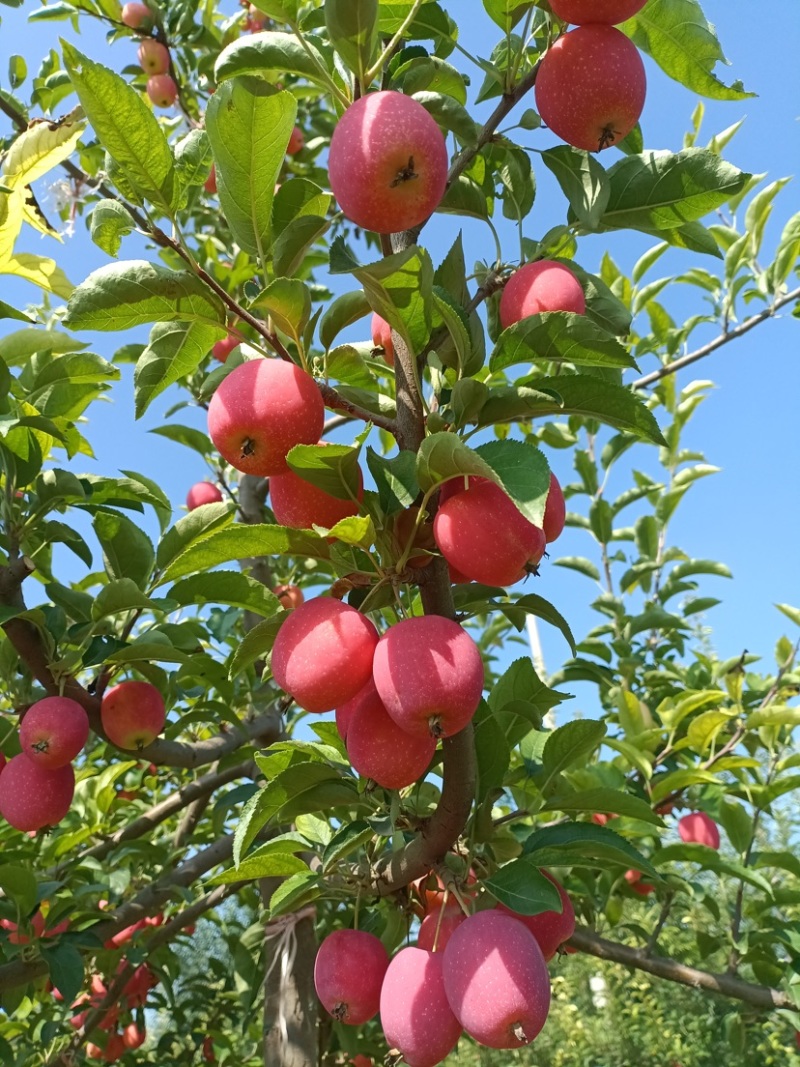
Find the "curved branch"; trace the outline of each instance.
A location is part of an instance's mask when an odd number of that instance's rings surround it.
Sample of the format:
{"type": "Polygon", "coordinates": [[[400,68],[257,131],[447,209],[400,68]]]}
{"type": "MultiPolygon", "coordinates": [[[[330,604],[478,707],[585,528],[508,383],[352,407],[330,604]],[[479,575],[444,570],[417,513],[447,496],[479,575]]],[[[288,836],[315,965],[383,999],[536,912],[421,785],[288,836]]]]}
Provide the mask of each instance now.
{"type": "Polygon", "coordinates": [[[672,982],[714,993],[746,1003],[756,1008],[769,1011],[781,1008],[795,1010],[795,1001],[787,994],[775,989],[746,982],[729,974],[719,974],[703,971],[683,964],[671,959],[646,955],[643,950],[607,940],[585,928],[578,928],[567,944],[597,958],[624,965],[672,982]]]}

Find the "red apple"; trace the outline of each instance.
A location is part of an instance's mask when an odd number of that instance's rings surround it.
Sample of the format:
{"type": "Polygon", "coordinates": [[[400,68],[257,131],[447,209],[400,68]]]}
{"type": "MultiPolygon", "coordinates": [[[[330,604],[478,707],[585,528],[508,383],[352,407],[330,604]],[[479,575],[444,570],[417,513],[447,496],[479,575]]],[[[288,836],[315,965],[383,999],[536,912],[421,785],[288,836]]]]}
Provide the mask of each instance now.
{"type": "Polygon", "coordinates": [[[140,750],[153,742],[163,729],[165,722],[165,709],[163,697],[155,686],[145,681],[131,680],[117,684],[106,691],[101,702],[101,720],[106,735],[112,743],[126,750],[140,750]]]}
{"type": "Polygon", "coordinates": [[[318,713],[329,711],[349,700],[365,687],[371,678],[373,657],[379,637],[372,622],[354,608],[330,597],[317,597],[295,609],[282,624],[273,647],[271,662],[273,675],[279,686],[307,711],[318,713]]]}
{"type": "Polygon", "coordinates": [[[576,25],[592,23],[619,24],[632,17],[645,6],[646,0],[550,0],[550,5],[555,15],[564,22],[576,25]]]}
{"type": "Polygon", "coordinates": [[[292,610],[304,603],[304,595],[302,589],[296,585],[277,585],[273,591],[278,598],[282,606],[287,610],[292,610]]]}
{"type": "Polygon", "coordinates": [[[678,823],[678,833],[683,841],[689,843],[699,843],[713,849],[718,850],[720,846],[720,838],[719,829],[713,819],[704,812],[693,812],[682,817],[678,823]]]}
{"type": "Polygon", "coordinates": [[[295,126],[290,137],[286,150],[287,154],[294,156],[300,152],[304,146],[304,135],[302,130],[297,126],[295,126]]]}
{"type": "Polygon", "coordinates": [[[122,1038],[125,1048],[132,1050],[138,1049],[146,1041],[146,1031],[144,1027],[139,1027],[135,1022],[131,1022],[123,1031],[122,1038]]]}
{"type": "Polygon", "coordinates": [[[591,817],[592,822],[600,826],[605,826],[609,821],[618,817],[616,814],[608,813],[593,813],[591,817]]]}
{"type": "Polygon", "coordinates": [[[72,761],[85,746],[89,733],[89,723],[87,714],[81,705],[69,698],[55,696],[42,699],[31,706],[24,715],[19,732],[20,746],[26,756],[42,768],[53,770],[63,767],[72,761]]]}
{"type": "Polygon", "coordinates": [[[373,345],[377,348],[382,348],[385,360],[388,365],[394,366],[394,346],[392,336],[391,327],[388,322],[376,313],[373,313],[371,320],[371,334],[373,345]]]}
{"type": "Polygon", "coordinates": [[[509,914],[525,925],[535,938],[547,962],[553,958],[561,945],[571,937],[575,929],[575,915],[572,903],[566,892],[557,880],[546,871],[541,871],[558,889],[562,905],[562,912],[546,911],[530,916],[519,914],[499,903],[497,910],[502,913],[509,914]]]}
{"type": "Polygon", "coordinates": [[[220,489],[214,484],[207,482],[200,482],[193,485],[190,489],[187,495],[186,502],[187,509],[191,511],[203,505],[214,503],[222,502],[223,495],[220,489]]]}
{"type": "Polygon", "coordinates": [[[501,327],[505,329],[527,317],[545,312],[560,311],[584,314],[586,309],[584,291],[575,275],[565,266],[557,262],[544,260],[525,264],[512,274],[502,292],[499,308],[501,327]]]}
{"type": "Polygon", "coordinates": [[[122,7],[121,14],[121,21],[130,28],[135,29],[148,29],[152,26],[154,21],[153,14],[147,5],[137,2],[128,2],[122,7]]]}
{"type": "Polygon", "coordinates": [[[315,988],[322,1005],[337,1021],[351,1025],[359,1025],[371,1019],[378,1011],[381,995],[381,987],[389,963],[386,949],[376,936],[367,932],[346,929],[335,931],[323,940],[316,957],[314,971],[315,988]]]}
{"type": "Polygon", "coordinates": [[[353,767],[361,776],[371,779],[384,788],[399,790],[411,785],[424,775],[434,755],[436,742],[433,737],[406,733],[388,714],[371,680],[364,689],[347,705],[342,717],[346,723],[346,748],[353,767]]]}
{"type": "Polygon", "coordinates": [[[609,25],[589,24],[562,35],[545,54],[540,66],[535,87],[536,105],[542,119],[557,136],[573,146],[589,151],[598,151],[624,139],[637,123],[644,107],[646,88],[645,68],[635,45],[620,31],[609,25]]]}
{"type": "Polygon", "coordinates": [[[155,106],[165,109],[173,105],[178,95],[177,85],[169,74],[160,74],[149,77],[146,87],[147,95],[155,106]]]}
{"type": "Polygon", "coordinates": [[[375,651],[373,674],[376,689],[388,713],[403,730],[420,736],[447,737],[460,731],[470,722],[479,704],[484,680],[483,663],[477,646],[468,633],[456,622],[439,616],[430,615],[409,618],[391,626],[380,640],[375,651]]]}
{"type": "Polygon", "coordinates": [[[642,882],[642,872],[634,869],[630,869],[625,872],[624,878],[633,892],[641,896],[647,896],[655,891],[655,886],[649,883],[642,882]]]}
{"type": "Polygon", "coordinates": [[[550,483],[543,520],[543,529],[547,544],[551,543],[559,537],[563,531],[566,517],[566,505],[562,489],[555,475],[551,473],[550,483]]]}
{"type": "Polygon", "coordinates": [[[206,1035],[203,1041],[202,1049],[203,1059],[207,1062],[215,1063],[215,1055],[212,1036],[206,1035]]]}
{"type": "MultiPolygon", "coordinates": [[[[228,336],[216,342],[212,348],[212,354],[215,359],[224,364],[231,353],[241,342],[235,335],[229,334],[228,336]]],[[[215,173],[212,169],[212,174],[214,177],[214,190],[216,190],[216,178],[215,173]]]]}
{"type": "Polygon", "coordinates": [[[211,399],[208,410],[209,433],[215,445],[227,462],[243,473],[266,476],[287,473],[286,455],[297,444],[316,444],[321,437],[324,421],[324,405],[314,379],[296,365],[276,359],[249,360],[237,367],[222,381],[211,399]]]}
{"type": "MultiPolygon", "coordinates": [[[[224,363],[230,351],[239,341],[230,337],[217,342],[212,349],[214,356],[224,363]],[[224,356],[217,354],[217,348],[221,345],[230,346],[225,352],[224,356]]],[[[217,191],[216,170],[213,164],[209,175],[204,184],[205,191],[214,195],[217,191]]]]}
{"type": "Polygon", "coordinates": [[[23,832],[32,832],[59,823],[68,813],[73,796],[75,781],[72,765],[68,764],[56,770],[47,770],[34,763],[23,752],[9,760],[0,777],[0,812],[10,825],[23,832]]]}
{"type": "Polygon", "coordinates": [[[403,1055],[403,1062],[411,1067],[434,1067],[442,1062],[454,1048],[461,1034],[462,1028],[449,1003],[443,978],[443,957],[418,947],[407,947],[400,950],[392,960],[386,972],[380,997],[380,1017],[387,1043],[390,1048],[397,1048],[403,1055]]]}
{"type": "Polygon", "coordinates": [[[151,38],[146,38],[140,45],[138,51],[138,61],[143,70],[149,75],[163,75],[169,71],[170,63],[170,56],[167,47],[162,43],[151,38]]]}
{"type": "Polygon", "coordinates": [[[344,215],[359,227],[381,233],[390,233],[409,229],[424,221],[437,207],[445,191],[448,166],[448,155],[445,140],[436,122],[416,100],[399,92],[387,90],[365,94],[346,110],[336,126],[331,140],[328,165],[331,188],[344,215]]]}
{"type": "Polygon", "coordinates": [[[104,1060],[108,1063],[114,1063],[123,1056],[126,1050],[125,1044],[121,1034],[115,1033],[109,1036],[104,1053],[104,1060]]]}
{"type": "MultiPolygon", "coordinates": [[[[329,529],[342,519],[359,514],[359,506],[356,501],[333,496],[302,478],[290,469],[284,474],[271,476],[269,486],[270,503],[277,523],[286,527],[298,529],[310,529],[313,525],[329,529]]],[[[359,484],[357,495],[359,502],[363,497],[363,478],[359,468],[358,474],[359,484]]]]}
{"type": "Polygon", "coordinates": [[[434,942],[436,942],[436,952],[442,953],[456,929],[462,924],[466,917],[458,903],[453,904],[449,902],[444,908],[444,915],[440,914],[441,910],[429,912],[421,922],[417,938],[417,946],[428,951],[434,952],[434,942]],[[438,929],[438,940],[436,936],[438,929]]]}

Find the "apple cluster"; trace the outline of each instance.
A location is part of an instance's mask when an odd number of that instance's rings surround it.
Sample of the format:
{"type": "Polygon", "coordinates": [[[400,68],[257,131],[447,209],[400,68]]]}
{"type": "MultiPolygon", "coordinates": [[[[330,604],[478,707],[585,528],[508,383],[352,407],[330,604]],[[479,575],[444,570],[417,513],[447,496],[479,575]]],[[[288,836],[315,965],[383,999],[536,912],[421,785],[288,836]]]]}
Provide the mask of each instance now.
{"type": "MultiPolygon", "coordinates": [[[[144,1018],[144,1010],[149,992],[158,984],[158,978],[146,963],[138,966],[123,987],[118,1001],[110,1007],[98,1024],[97,1029],[105,1034],[101,1045],[90,1041],[86,1046],[87,1059],[101,1060],[107,1063],[116,1063],[127,1051],[138,1049],[145,1041],[147,1036],[144,1018]]],[[[81,994],[71,1006],[73,1010],[80,1009],[70,1019],[70,1024],[75,1030],[83,1027],[90,1012],[106,1000],[109,988],[99,974],[91,977],[90,992],[81,994]]],[[[122,957],[117,967],[117,975],[128,966],[128,961],[122,957]]]]}
{"type": "MultiPolygon", "coordinates": [[[[178,88],[170,73],[171,61],[169,50],[163,43],[150,36],[144,36],[138,50],[138,62],[148,76],[146,91],[149,98],[154,105],[161,108],[167,108],[173,105],[178,95],[178,88]]],[[[139,2],[128,2],[122,8],[120,19],[127,27],[148,34],[152,31],[154,24],[153,12],[146,4],[139,2]]]]}
{"type": "Polygon", "coordinates": [[[421,879],[411,888],[422,902],[423,914],[415,946],[403,948],[390,960],[382,942],[372,933],[347,929],[335,931],[322,941],[315,963],[315,986],[322,1005],[338,1022],[360,1026],[378,1013],[388,1047],[400,1053],[409,1067],[434,1067],[447,1057],[464,1032],[483,1046],[499,1049],[517,1049],[531,1043],[544,1026],[550,1006],[550,987],[547,963],[574,932],[574,911],[568,895],[553,877],[545,872],[559,891],[562,909],[524,917],[501,904],[472,912],[476,897],[472,874],[454,902],[438,875],[421,879]]]}

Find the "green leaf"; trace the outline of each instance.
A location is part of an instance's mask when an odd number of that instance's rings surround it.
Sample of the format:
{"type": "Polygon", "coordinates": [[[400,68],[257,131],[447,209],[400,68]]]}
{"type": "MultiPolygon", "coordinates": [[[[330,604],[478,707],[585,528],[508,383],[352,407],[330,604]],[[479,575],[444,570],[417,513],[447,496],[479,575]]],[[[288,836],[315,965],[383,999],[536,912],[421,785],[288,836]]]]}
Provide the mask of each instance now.
{"type": "Polygon", "coordinates": [[[213,160],[210,145],[206,131],[202,129],[191,129],[174,147],[174,155],[175,167],[183,189],[203,185],[208,178],[213,160]]]}
{"type": "Polygon", "coordinates": [[[138,92],[119,75],[85,56],[67,41],[61,40],[65,66],[78,95],[85,114],[102,144],[120,168],[125,177],[142,199],[148,200],[169,215],[177,203],[177,186],[172,156],[166,137],[157,120],[138,92]]]}
{"type": "Polygon", "coordinates": [[[144,595],[137,584],[131,578],[121,578],[110,582],[102,588],[95,598],[92,605],[92,619],[97,620],[116,614],[133,610],[163,610],[163,606],[144,595]]]}
{"type": "Polygon", "coordinates": [[[116,257],[119,251],[123,237],[132,232],[136,224],[133,218],[124,206],[116,200],[103,199],[96,204],[91,213],[91,237],[95,244],[112,257],[116,257]]]}
{"type": "Polygon", "coordinates": [[[494,606],[511,616],[514,610],[522,610],[546,621],[557,628],[563,635],[574,655],[576,654],[576,644],[570,627],[566,620],[554,606],[544,598],[536,594],[526,594],[515,599],[508,605],[498,603],[494,606]]]}
{"type": "Polygon", "coordinates": [[[152,544],[146,534],[126,516],[113,512],[100,512],[93,518],[93,526],[101,546],[107,571],[112,578],[129,578],[143,588],[151,574],[155,560],[155,553],[152,544]]]}
{"type": "Polygon", "coordinates": [[[169,591],[169,599],[177,601],[181,605],[202,605],[206,603],[231,605],[268,617],[275,615],[281,608],[280,600],[260,582],[243,573],[235,571],[219,571],[201,574],[177,582],[169,591]]]}
{"type": "Polygon", "coordinates": [[[320,343],[326,351],[330,349],[334,340],[341,330],[369,314],[371,310],[364,291],[359,289],[342,295],[338,297],[328,305],[320,321],[319,330],[320,343]]]}
{"type": "Polygon", "coordinates": [[[375,832],[370,824],[363,820],[357,820],[352,822],[348,821],[335,833],[325,847],[322,858],[322,864],[323,872],[327,873],[341,861],[374,839],[375,832]]]}
{"type": "Polygon", "coordinates": [[[390,515],[412,505],[420,490],[416,475],[416,456],[411,451],[402,451],[392,459],[386,459],[378,454],[373,448],[367,447],[367,465],[375,481],[382,510],[390,515]]]}
{"type": "Polygon", "coordinates": [[[33,123],[14,140],[4,157],[2,169],[2,185],[12,188],[28,187],[69,157],[76,148],[78,141],[85,129],[85,122],[81,110],[77,109],[56,122],[43,122],[33,123]]]}
{"type": "Polygon", "coordinates": [[[473,719],[478,772],[476,796],[479,805],[494,790],[501,787],[510,762],[511,751],[503,728],[498,719],[492,712],[488,704],[482,701],[473,719]]]}
{"type": "Polygon", "coordinates": [[[553,795],[542,808],[541,811],[582,812],[595,812],[615,814],[660,826],[663,822],[653,811],[648,803],[639,798],[618,790],[607,788],[606,787],[553,795]]]}
{"type": "Polygon", "coordinates": [[[378,41],[378,0],[325,0],[324,7],[325,23],[331,43],[349,68],[360,80],[363,85],[365,81],[364,76],[374,58],[378,41]]]}
{"type": "Polygon", "coordinates": [[[193,427],[189,427],[178,424],[169,424],[154,428],[147,432],[153,433],[190,448],[197,452],[204,457],[208,456],[214,451],[214,447],[209,437],[201,431],[193,427]]]}
{"type": "Polygon", "coordinates": [[[37,883],[34,874],[26,868],[12,864],[3,863],[0,867],[0,887],[5,895],[16,902],[21,913],[30,914],[33,910],[36,903],[37,889],[37,883]]]}
{"type": "Polygon", "coordinates": [[[610,195],[610,185],[605,170],[594,155],[567,145],[559,145],[542,153],[542,161],[555,176],[578,221],[590,231],[596,228],[606,210],[610,195]]]}
{"type": "Polygon", "coordinates": [[[490,358],[490,369],[493,373],[518,363],[546,362],[567,363],[582,366],[636,368],[635,360],[619,342],[585,315],[568,312],[548,312],[527,317],[503,331],[490,358]]]}
{"type": "Polygon", "coordinates": [[[776,604],[777,609],[794,623],[800,627],[800,609],[791,606],[787,604],[776,604]]]}
{"type": "Polygon", "coordinates": [[[136,417],[140,418],[146,411],[152,401],[171,385],[194,372],[217,340],[224,336],[224,329],[201,322],[177,322],[165,321],[156,323],[152,328],[148,344],[137,361],[134,376],[135,404],[136,417]]]}
{"type": "MultiPolygon", "coordinates": [[[[322,41],[308,34],[304,34],[305,49],[294,34],[270,31],[240,37],[221,52],[215,64],[215,80],[220,83],[232,78],[246,75],[275,74],[296,74],[325,86],[325,73],[328,63],[321,50],[324,46],[322,41]]],[[[288,135],[283,149],[288,143],[288,135]]]]}
{"type": "Polygon", "coordinates": [[[165,568],[159,579],[159,585],[196,572],[205,571],[224,563],[266,555],[293,555],[326,559],[329,555],[329,547],[324,539],[308,531],[293,530],[274,525],[240,525],[216,530],[186,546],[165,568]]]}
{"type": "Polygon", "coordinates": [[[499,901],[520,915],[534,915],[550,911],[561,913],[563,907],[558,889],[539,869],[540,864],[529,857],[523,856],[502,867],[483,883],[486,889],[499,901]]]}
{"type": "Polygon", "coordinates": [[[681,791],[692,785],[703,784],[718,784],[720,780],[717,776],[707,771],[697,770],[679,770],[655,777],[652,784],[651,799],[654,805],[668,797],[671,793],[681,791]]]}
{"type": "Polygon", "coordinates": [[[59,991],[66,1003],[71,1003],[81,989],[84,979],[84,965],[83,956],[76,946],[64,941],[52,947],[42,944],[39,949],[48,966],[50,978],[54,987],[59,991]]]}
{"type": "MultiPolygon", "coordinates": [[[[263,878],[288,878],[295,875],[308,875],[308,865],[295,853],[301,850],[303,846],[301,842],[278,841],[265,843],[234,867],[226,870],[208,880],[205,884],[209,886],[228,884],[263,878]]],[[[258,799],[258,794],[252,799],[258,799]]]]}
{"type": "Polygon", "coordinates": [[[492,689],[488,699],[488,703],[503,730],[508,744],[512,747],[533,728],[539,728],[543,717],[549,710],[564,700],[566,696],[549,689],[538,677],[530,659],[526,657],[514,661],[492,689]]]}
{"type": "Polygon", "coordinates": [[[578,762],[586,764],[589,758],[600,745],[606,733],[606,726],[603,722],[588,720],[572,720],[550,733],[545,744],[542,756],[542,772],[546,788],[547,784],[569,767],[578,762]]]}
{"type": "Polygon", "coordinates": [[[717,63],[726,61],[713,27],[707,22],[698,0],[650,0],[643,10],[621,27],[640,49],[649,54],[668,75],[694,93],[710,99],[728,101],[745,99],[755,95],[744,90],[740,81],[728,87],[712,72],[717,63]]]}
{"type": "Polygon", "coordinates": [[[230,661],[228,668],[229,677],[233,678],[261,659],[265,659],[271,650],[280,628],[289,611],[280,611],[267,620],[258,624],[247,632],[244,638],[238,645],[235,652],[230,661]]]}
{"type": "Polygon", "coordinates": [[[523,851],[525,856],[531,856],[536,864],[541,866],[562,865],[577,867],[602,867],[609,864],[638,870],[653,877],[657,877],[654,867],[630,842],[609,828],[597,826],[587,823],[569,823],[535,830],[525,842],[523,851]]]}
{"type": "Polygon", "coordinates": [[[501,29],[504,33],[508,33],[533,5],[533,0],[483,0],[483,5],[488,15],[501,29]]]}
{"type": "Polygon", "coordinates": [[[198,507],[181,519],[163,535],[157,547],[156,562],[159,570],[163,570],[192,545],[205,539],[213,530],[230,525],[233,519],[233,504],[224,502],[219,502],[198,507]]]}
{"type": "Polygon", "coordinates": [[[655,852],[652,860],[654,867],[659,868],[678,862],[691,862],[699,864],[705,869],[745,882],[760,889],[771,898],[774,893],[768,880],[751,869],[725,858],[715,849],[697,843],[675,843],[655,852]]]}
{"type": "Polygon", "coordinates": [[[269,905],[269,919],[297,910],[320,895],[319,875],[307,871],[303,874],[297,874],[285,880],[273,893],[269,905]]]}
{"type": "Polygon", "coordinates": [[[72,293],[64,323],[73,330],[121,331],[135,326],[153,322],[171,323],[175,321],[198,322],[225,327],[225,308],[220,298],[195,275],[187,271],[175,271],[144,261],[131,260],[107,265],[91,273],[72,293]]]}
{"type": "Polygon", "coordinates": [[[544,453],[539,449],[515,440],[507,439],[503,441],[494,441],[480,446],[475,450],[477,455],[488,463],[495,476],[493,480],[500,484],[524,516],[533,523],[541,527],[550,483],[550,470],[544,453]]]}
{"type": "Polygon", "coordinates": [[[300,346],[303,331],[311,315],[311,296],[308,287],[298,279],[276,278],[255,298],[251,307],[265,309],[270,315],[278,329],[292,338],[300,346]]]}

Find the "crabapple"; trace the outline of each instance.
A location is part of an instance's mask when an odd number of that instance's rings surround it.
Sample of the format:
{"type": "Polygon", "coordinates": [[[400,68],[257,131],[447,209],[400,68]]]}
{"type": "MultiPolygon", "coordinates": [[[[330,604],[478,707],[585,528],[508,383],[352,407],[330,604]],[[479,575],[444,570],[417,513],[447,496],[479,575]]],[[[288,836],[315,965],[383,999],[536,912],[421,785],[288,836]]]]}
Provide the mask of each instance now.
{"type": "Polygon", "coordinates": [[[279,600],[284,609],[288,610],[292,610],[298,607],[304,603],[304,597],[302,589],[299,586],[290,584],[286,585],[277,585],[273,591],[279,600]]]}
{"type": "Polygon", "coordinates": [[[535,938],[546,961],[552,960],[559,947],[573,935],[575,927],[575,915],[572,903],[567,893],[556,879],[546,871],[542,871],[545,877],[555,885],[559,892],[562,905],[561,912],[550,910],[534,915],[523,915],[515,912],[502,904],[498,905],[497,910],[505,914],[509,914],[525,925],[535,938]]]}
{"type": "Polygon", "coordinates": [[[170,65],[170,57],[169,52],[165,45],[151,38],[146,38],[140,45],[137,53],[139,64],[148,75],[162,75],[168,72],[170,65]]]}
{"type": "Polygon", "coordinates": [[[605,826],[609,821],[618,817],[616,814],[610,813],[593,813],[591,817],[592,822],[599,826],[605,826]]]}
{"type": "Polygon", "coordinates": [[[720,838],[719,829],[713,819],[704,812],[693,812],[682,817],[678,823],[678,832],[682,840],[687,843],[698,843],[713,849],[718,850],[720,846],[720,838]]]}
{"type": "Polygon", "coordinates": [[[114,1033],[109,1036],[104,1053],[104,1058],[107,1063],[114,1063],[125,1054],[126,1048],[122,1035],[118,1033],[114,1033]]]}
{"type": "Polygon", "coordinates": [[[489,480],[470,480],[469,487],[446,500],[438,509],[434,522],[434,534],[437,545],[448,563],[461,574],[488,585],[507,586],[515,583],[525,576],[527,563],[537,564],[543,556],[546,545],[544,532],[524,517],[502,489],[489,480]]]}
{"type": "MultiPolygon", "coordinates": [[[[446,887],[441,877],[437,874],[431,873],[414,881],[412,886],[424,904],[426,915],[434,911],[438,914],[444,901],[446,887]]],[[[476,895],[476,891],[473,887],[478,883],[474,870],[470,869],[465,882],[458,881],[459,892],[465,901],[472,901],[476,895]]],[[[455,907],[457,903],[454,898],[450,897],[445,907],[455,907]]]]}
{"type": "Polygon", "coordinates": [[[102,1059],[104,1055],[103,1051],[99,1046],[92,1042],[86,1044],[86,1056],[90,1059],[102,1059]]]}
{"type": "Polygon", "coordinates": [[[67,697],[51,696],[38,701],[29,708],[23,717],[19,732],[20,745],[26,756],[40,767],[51,770],[60,768],[71,762],[79,753],[86,743],[89,733],[88,717],[83,707],[75,701],[67,697]]]}
{"type": "MultiPolygon", "coordinates": [[[[271,476],[269,486],[270,503],[277,522],[283,526],[298,529],[309,529],[315,525],[329,529],[342,519],[358,514],[359,506],[355,500],[336,497],[301,477],[291,469],[285,473],[271,476]]],[[[360,502],[363,496],[363,477],[359,467],[357,497],[360,502]]]]}
{"type": "Polygon", "coordinates": [[[207,482],[200,482],[193,485],[190,489],[187,495],[186,502],[187,509],[191,511],[203,505],[220,502],[224,499],[221,490],[214,484],[207,482]]]}
{"type": "Polygon", "coordinates": [[[337,1021],[351,1025],[359,1025],[371,1019],[378,1012],[381,996],[381,987],[389,962],[387,952],[381,941],[374,935],[363,931],[344,929],[335,931],[323,940],[316,957],[314,969],[314,981],[318,997],[325,1008],[337,1021]]]}
{"type": "Polygon", "coordinates": [[[556,540],[563,532],[566,516],[566,505],[562,489],[555,475],[551,473],[550,482],[543,519],[542,527],[548,544],[556,540]]]}
{"type": "Polygon", "coordinates": [[[120,17],[123,24],[133,29],[149,29],[153,23],[153,14],[148,6],[142,3],[136,2],[127,2],[122,8],[120,17]]]}
{"type": "Polygon", "coordinates": [[[287,154],[293,156],[297,154],[303,149],[305,141],[303,131],[297,126],[295,126],[290,136],[286,150],[287,154]]]}
{"type": "Polygon", "coordinates": [[[324,405],[314,379],[298,366],[277,359],[260,358],[240,364],[221,382],[211,399],[208,410],[208,430],[216,448],[230,464],[243,473],[267,476],[286,473],[286,455],[296,444],[317,444],[322,433],[324,418],[324,405]]]}
{"type": "Polygon", "coordinates": [[[403,1053],[403,1062],[412,1067],[433,1067],[442,1062],[455,1046],[462,1032],[462,1027],[448,1002],[443,977],[443,958],[441,953],[433,953],[418,947],[406,947],[395,955],[386,972],[380,997],[380,1019],[389,1048],[396,1048],[403,1053]]]}
{"type": "Polygon", "coordinates": [[[419,102],[401,92],[386,90],[366,94],[349,106],[335,127],[330,144],[328,166],[331,188],[344,215],[357,226],[380,233],[390,233],[409,229],[424,221],[437,207],[445,191],[448,167],[448,154],[444,137],[436,122],[419,102]]]}
{"type": "Polygon", "coordinates": [[[643,896],[649,895],[655,891],[655,886],[649,883],[642,882],[642,872],[634,869],[630,869],[625,872],[624,878],[631,890],[638,895],[643,896]]]}
{"type": "Polygon", "coordinates": [[[533,1041],[545,1023],[550,1006],[550,988],[548,970],[540,948],[530,931],[517,919],[496,910],[487,910],[468,917],[452,935],[443,955],[443,977],[448,1000],[453,1011],[466,1032],[480,1043],[492,1048],[518,1048],[533,1041]]]}
{"type": "Polygon", "coordinates": [[[101,705],[101,721],[106,735],[113,744],[128,750],[140,750],[154,741],[165,726],[165,709],[163,697],[157,688],[147,681],[129,680],[115,685],[105,692],[101,705]]]}
{"type": "Polygon", "coordinates": [[[646,77],[643,63],[636,47],[627,36],[608,24],[588,24],[562,35],[545,54],[540,66],[535,87],[537,109],[546,125],[560,138],[575,147],[589,151],[598,151],[624,139],[637,123],[644,106],[646,91],[646,77]]]}
{"type": "MultiPolygon", "coordinates": [[[[217,342],[212,349],[213,354],[222,362],[226,360],[230,350],[239,342],[230,337],[217,342]],[[216,354],[218,346],[230,344],[230,348],[226,350],[224,356],[216,354]]],[[[217,192],[217,185],[215,165],[213,163],[208,177],[204,183],[204,188],[207,193],[214,194],[217,192]]]]}
{"type": "MultiPolygon", "coordinates": [[[[126,998],[129,1007],[144,1007],[148,992],[158,984],[158,979],[147,964],[142,964],[137,967],[132,976],[123,988],[121,995],[126,998]]],[[[120,961],[119,971],[125,965],[125,961],[120,961]]]]}
{"type": "Polygon", "coordinates": [[[69,763],[55,770],[48,770],[31,761],[26,754],[20,753],[9,761],[0,776],[0,812],[10,825],[23,832],[32,832],[59,823],[67,814],[73,797],[75,783],[73,767],[69,763]]]}
{"type": "Polygon", "coordinates": [[[452,935],[465,920],[466,916],[457,902],[453,905],[449,904],[444,906],[444,914],[434,911],[429,912],[421,922],[417,938],[417,947],[433,952],[436,941],[436,952],[443,952],[452,935]],[[438,940],[436,935],[438,929],[438,940]]]}
{"type": "Polygon", "coordinates": [[[352,607],[332,598],[317,597],[295,609],[283,623],[274,642],[272,657],[272,669],[275,680],[305,710],[317,713],[329,711],[355,697],[371,678],[373,657],[379,637],[371,621],[352,607]]]}
{"type": "Polygon", "coordinates": [[[408,734],[389,716],[371,680],[364,689],[345,706],[344,718],[347,724],[346,748],[352,765],[361,776],[373,779],[377,784],[387,789],[402,789],[414,783],[424,775],[435,752],[436,742],[433,737],[408,734]]]}
{"type": "Polygon", "coordinates": [[[173,105],[178,95],[177,85],[169,74],[160,74],[149,77],[146,86],[147,95],[155,106],[162,108],[167,108],[173,105]]]}
{"type": "Polygon", "coordinates": [[[552,10],[561,21],[576,25],[592,23],[619,24],[635,15],[645,4],[647,0],[550,0],[552,10]]]}
{"type": "Polygon", "coordinates": [[[483,665],[478,647],[468,633],[456,621],[433,615],[405,619],[392,626],[380,640],[375,651],[373,674],[376,689],[388,713],[403,730],[421,736],[448,737],[460,731],[470,722],[479,704],[484,680],[483,665]]]}
{"type": "Polygon", "coordinates": [[[125,1049],[134,1050],[140,1047],[146,1041],[146,1031],[144,1027],[140,1027],[134,1022],[132,1022],[123,1030],[122,1037],[125,1049]]]}
{"type": "Polygon", "coordinates": [[[560,311],[584,314],[586,309],[584,291],[576,276],[566,266],[554,261],[544,260],[525,264],[513,273],[502,291],[499,308],[500,325],[505,329],[527,317],[545,312],[560,311]]]}
{"type": "Polygon", "coordinates": [[[391,327],[388,322],[376,313],[373,313],[371,320],[371,336],[373,344],[376,348],[382,348],[385,360],[388,365],[394,366],[394,346],[392,338],[391,327]]]}

